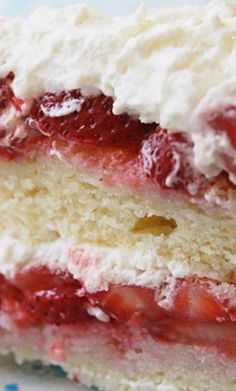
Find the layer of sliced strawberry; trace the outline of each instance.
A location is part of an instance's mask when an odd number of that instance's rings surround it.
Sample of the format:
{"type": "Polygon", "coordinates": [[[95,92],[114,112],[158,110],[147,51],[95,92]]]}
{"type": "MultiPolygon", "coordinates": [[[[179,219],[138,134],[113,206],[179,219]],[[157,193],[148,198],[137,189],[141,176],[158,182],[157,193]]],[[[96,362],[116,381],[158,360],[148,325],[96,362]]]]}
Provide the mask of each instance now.
{"type": "MultiPolygon", "coordinates": [[[[26,114],[23,108],[24,101],[13,94],[11,87],[11,82],[14,76],[10,74],[8,78],[0,80],[0,116],[4,114],[10,106],[14,106],[28,130],[28,136],[19,140],[15,135],[9,136],[6,129],[0,129],[0,158],[6,160],[37,156],[37,153],[49,154],[51,142],[60,141],[82,146],[84,151],[92,146],[94,159],[100,150],[110,158],[110,154],[114,151],[118,151],[128,158],[132,150],[132,159],[129,166],[131,176],[138,172],[139,176],[143,176],[159,187],[186,193],[197,198],[201,198],[205,190],[213,184],[197,171],[193,163],[193,143],[181,133],[171,133],[155,124],[145,124],[127,114],[115,115],[112,110],[113,104],[112,98],[103,95],[89,96],[82,96],[81,91],[77,89],[70,91],[60,91],[46,94],[33,101],[26,114]]],[[[235,146],[235,108],[229,108],[225,112],[210,118],[210,126],[218,132],[225,132],[235,146]]],[[[225,171],[231,173],[235,171],[236,167],[232,166],[232,159],[226,155],[221,157],[225,162],[225,171]]],[[[73,160],[73,148],[69,148],[72,156],[66,156],[67,160],[73,160]]],[[[220,183],[222,175],[215,179],[220,183]]]]}
{"type": "MultiPolygon", "coordinates": [[[[170,291],[173,290],[167,302],[163,301],[164,297],[168,291],[168,284],[164,283],[162,287],[157,290],[142,287],[132,286],[111,286],[107,292],[100,292],[93,296],[93,300],[107,313],[112,317],[126,322],[134,316],[139,319],[153,321],[159,320],[165,318],[177,319],[183,321],[196,322],[227,322],[234,319],[235,309],[229,305],[229,298],[216,296],[217,288],[220,284],[213,280],[194,278],[189,278],[183,279],[175,279],[175,288],[169,286],[170,291]]],[[[234,290],[234,297],[236,300],[236,287],[234,290]]]]}
{"type": "Polygon", "coordinates": [[[168,342],[202,346],[211,346],[230,356],[236,357],[236,329],[235,314],[236,308],[232,303],[236,303],[236,287],[232,284],[229,297],[225,294],[221,297],[219,288],[221,283],[212,280],[195,278],[177,279],[168,305],[163,305],[163,297],[167,290],[167,282],[159,289],[154,289],[135,286],[112,286],[106,291],[99,292],[95,294],[88,294],[81,288],[81,284],[68,273],[55,273],[44,267],[22,270],[11,282],[0,275],[0,312],[8,314],[19,327],[38,324],[73,325],[89,322],[94,319],[90,307],[98,308],[104,311],[105,328],[109,326],[108,319],[114,326],[119,323],[127,323],[144,328],[156,339],[168,342]]]}
{"type": "Polygon", "coordinates": [[[173,295],[172,303],[168,307],[168,312],[173,318],[191,321],[203,321],[205,322],[216,321],[220,322],[229,320],[229,311],[224,301],[222,303],[212,292],[213,287],[217,285],[212,281],[206,281],[203,279],[178,279],[176,283],[175,291],[173,295]]]}
{"type": "Polygon", "coordinates": [[[142,320],[146,319],[154,321],[164,316],[164,310],[157,305],[155,298],[155,293],[153,289],[151,289],[135,286],[111,286],[108,292],[100,292],[93,296],[93,301],[97,304],[107,313],[113,318],[120,321],[128,321],[134,317],[142,320]]]}
{"type": "Polygon", "coordinates": [[[81,94],[80,90],[75,90],[70,92],[60,92],[57,94],[47,94],[35,102],[29,116],[26,120],[30,127],[48,136],[56,136],[64,140],[105,147],[125,149],[129,150],[133,149],[137,149],[137,158],[142,159],[144,170],[147,176],[157,182],[163,188],[170,188],[181,189],[195,195],[199,190],[199,188],[205,180],[203,176],[199,174],[193,166],[192,145],[182,134],[174,134],[170,135],[167,131],[153,124],[144,124],[137,120],[132,119],[129,115],[125,114],[121,115],[115,115],[112,111],[113,103],[112,99],[103,95],[94,96],[85,98],[81,94]],[[50,117],[50,110],[60,109],[67,102],[73,102],[74,100],[81,101],[79,108],[72,113],[65,116],[50,117]]]}

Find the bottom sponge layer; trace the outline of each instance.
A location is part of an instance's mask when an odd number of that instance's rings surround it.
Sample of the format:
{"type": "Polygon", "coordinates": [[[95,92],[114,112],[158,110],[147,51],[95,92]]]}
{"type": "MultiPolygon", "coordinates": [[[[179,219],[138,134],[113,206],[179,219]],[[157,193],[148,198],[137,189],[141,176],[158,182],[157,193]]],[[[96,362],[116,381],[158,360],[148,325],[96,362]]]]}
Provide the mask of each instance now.
{"type": "Polygon", "coordinates": [[[46,326],[42,328],[32,328],[25,330],[15,330],[14,334],[2,330],[0,334],[1,354],[7,354],[13,352],[19,364],[25,360],[40,360],[45,364],[59,364],[68,374],[71,379],[89,386],[96,385],[102,390],[111,391],[130,391],[134,390],[157,391],[234,391],[236,387],[236,364],[222,355],[218,355],[214,349],[200,348],[180,345],[173,345],[155,341],[141,329],[137,330],[134,326],[114,328],[99,324],[95,321],[93,325],[69,326],[58,327],[54,326],[46,326]]]}

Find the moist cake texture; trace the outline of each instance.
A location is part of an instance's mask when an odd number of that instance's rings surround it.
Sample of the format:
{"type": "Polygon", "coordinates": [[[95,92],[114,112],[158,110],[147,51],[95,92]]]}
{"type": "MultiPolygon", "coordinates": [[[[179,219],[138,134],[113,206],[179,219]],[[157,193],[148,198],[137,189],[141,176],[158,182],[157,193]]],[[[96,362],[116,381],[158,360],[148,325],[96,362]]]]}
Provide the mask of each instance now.
{"type": "Polygon", "coordinates": [[[38,359],[47,364],[59,364],[72,380],[107,391],[145,390],[150,391],[234,391],[236,387],[236,92],[235,66],[236,6],[232,1],[216,0],[204,6],[186,6],[167,10],[139,8],[135,14],[125,18],[108,18],[80,4],[62,9],[40,8],[27,19],[0,20],[0,348],[1,354],[13,353],[19,362],[38,359]]]}

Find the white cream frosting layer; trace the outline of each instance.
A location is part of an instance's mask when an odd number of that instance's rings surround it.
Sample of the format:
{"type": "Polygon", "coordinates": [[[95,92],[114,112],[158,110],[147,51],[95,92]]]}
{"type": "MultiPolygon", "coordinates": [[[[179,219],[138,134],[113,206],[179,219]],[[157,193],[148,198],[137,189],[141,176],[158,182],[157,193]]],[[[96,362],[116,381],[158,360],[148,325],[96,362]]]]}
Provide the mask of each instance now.
{"type": "MultiPolygon", "coordinates": [[[[23,269],[45,266],[56,273],[59,271],[71,273],[75,279],[79,280],[83,286],[78,294],[86,292],[93,293],[104,290],[108,290],[110,285],[134,285],[158,289],[162,288],[162,295],[155,297],[160,307],[167,309],[172,305],[173,296],[176,289],[176,278],[183,278],[192,275],[191,267],[186,268],[182,263],[170,258],[168,263],[164,263],[162,258],[153,251],[140,249],[133,250],[125,248],[114,248],[102,247],[86,244],[77,245],[61,240],[39,245],[34,247],[29,247],[26,243],[8,236],[0,238],[0,274],[2,274],[7,278],[14,278],[17,273],[23,269]],[[162,286],[165,280],[165,287],[162,286]],[[156,266],[154,269],[153,262],[156,266]]],[[[230,298],[231,305],[235,306],[235,287],[223,281],[220,285],[212,284],[211,288],[212,293],[222,301],[230,298]]],[[[103,322],[109,321],[109,317],[98,307],[92,303],[87,308],[88,313],[103,322]]],[[[216,276],[212,273],[209,278],[216,276]]],[[[204,277],[201,273],[197,276],[204,277]]]]}
{"type": "Polygon", "coordinates": [[[133,251],[125,248],[120,249],[116,248],[98,247],[86,244],[76,245],[60,240],[46,244],[42,244],[35,247],[29,247],[26,243],[8,236],[0,238],[0,272],[9,278],[13,278],[18,271],[24,267],[32,267],[42,265],[46,266],[53,270],[69,271],[74,277],[82,282],[85,289],[89,292],[94,292],[108,289],[110,284],[137,285],[152,287],[157,287],[166,279],[171,275],[175,278],[186,276],[191,273],[191,269],[174,260],[170,260],[168,264],[152,250],[146,250],[139,248],[133,251]],[[156,266],[155,273],[153,270],[153,262],[156,266]]]}
{"type": "MultiPolygon", "coordinates": [[[[5,76],[10,70],[16,74],[13,85],[16,95],[26,98],[34,97],[47,91],[81,88],[87,91],[100,91],[114,98],[114,113],[127,112],[138,117],[145,122],[155,122],[172,131],[182,131],[190,133],[195,143],[195,165],[206,175],[210,177],[216,175],[225,167],[222,158],[222,150],[236,162],[235,152],[229,142],[225,143],[222,137],[216,136],[204,121],[206,112],[220,109],[228,105],[236,105],[236,4],[228,0],[216,0],[205,6],[187,6],[165,10],[156,9],[148,10],[142,5],[135,14],[125,18],[109,18],[101,15],[80,4],[62,9],[54,9],[40,8],[26,20],[1,20],[0,29],[0,75],[5,76]]],[[[236,182],[235,175],[231,173],[231,180],[236,182]]]]}

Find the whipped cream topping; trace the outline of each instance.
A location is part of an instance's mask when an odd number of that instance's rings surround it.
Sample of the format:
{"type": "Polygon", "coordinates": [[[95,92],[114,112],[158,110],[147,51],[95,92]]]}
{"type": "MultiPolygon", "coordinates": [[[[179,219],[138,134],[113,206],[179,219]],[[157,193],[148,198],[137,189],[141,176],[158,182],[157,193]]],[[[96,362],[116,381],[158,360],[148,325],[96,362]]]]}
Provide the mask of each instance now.
{"type": "MultiPolygon", "coordinates": [[[[26,20],[0,20],[0,76],[4,77],[12,70],[15,75],[13,86],[16,95],[23,98],[32,98],[49,91],[79,89],[87,91],[100,91],[114,98],[114,113],[127,112],[145,122],[155,122],[171,131],[180,131],[189,133],[195,144],[195,154],[194,161],[197,168],[207,176],[211,177],[218,174],[225,167],[221,151],[235,161],[232,166],[236,166],[236,155],[230,144],[224,142],[224,135],[217,135],[207,124],[206,114],[209,109],[219,110],[228,105],[236,105],[236,79],[235,72],[236,50],[236,4],[228,0],[215,0],[207,5],[187,6],[170,9],[156,9],[148,10],[142,5],[135,14],[125,18],[109,18],[89,9],[86,5],[79,4],[62,9],[40,8],[26,20]]],[[[231,172],[231,180],[236,183],[236,176],[231,172]]],[[[75,108],[74,104],[68,108],[68,112],[75,108]]],[[[58,111],[50,115],[59,115],[58,111]]]]}

